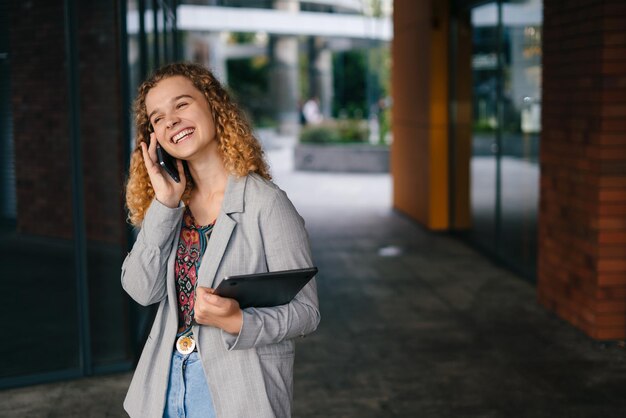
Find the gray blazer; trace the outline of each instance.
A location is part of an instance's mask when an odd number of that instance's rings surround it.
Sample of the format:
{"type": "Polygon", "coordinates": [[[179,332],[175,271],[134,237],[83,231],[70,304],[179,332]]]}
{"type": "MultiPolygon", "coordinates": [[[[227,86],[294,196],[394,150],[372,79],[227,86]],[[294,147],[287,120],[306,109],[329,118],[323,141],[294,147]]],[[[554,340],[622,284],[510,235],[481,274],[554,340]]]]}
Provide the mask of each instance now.
{"type": "MultiPolygon", "coordinates": [[[[243,310],[243,325],[239,335],[235,336],[209,326],[194,326],[193,331],[218,417],[290,417],[293,383],[294,338],[314,332],[320,320],[315,279],[312,279],[290,304],[271,308],[248,308],[243,310]]],[[[224,276],[299,268],[312,266],[309,242],[303,221],[283,191],[270,182],[254,174],[239,178],[230,176],[222,205],[198,273],[198,286],[216,287],[224,276]]],[[[159,304],[155,320],[139,361],[123,407],[131,417],[159,417],[163,415],[170,365],[178,323],[174,278],[174,264],[184,207],[170,209],[155,199],[147,211],[136,242],[122,265],[122,286],[133,299],[142,305],[159,304]]]]}

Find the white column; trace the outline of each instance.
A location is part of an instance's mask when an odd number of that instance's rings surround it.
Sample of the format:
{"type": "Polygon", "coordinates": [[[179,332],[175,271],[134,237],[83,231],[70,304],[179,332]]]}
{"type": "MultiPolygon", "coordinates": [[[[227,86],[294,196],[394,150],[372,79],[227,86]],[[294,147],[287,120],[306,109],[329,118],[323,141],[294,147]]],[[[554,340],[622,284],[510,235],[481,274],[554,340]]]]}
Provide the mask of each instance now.
{"type": "Polygon", "coordinates": [[[210,68],[216,77],[222,84],[226,85],[228,81],[227,62],[225,54],[225,47],[222,34],[218,32],[216,33],[211,33],[206,35],[205,38],[208,44],[208,68],[210,68]]]}
{"type": "MultiPolygon", "coordinates": [[[[270,78],[270,88],[275,109],[279,133],[285,135],[297,135],[299,128],[299,116],[298,101],[299,97],[298,56],[298,38],[294,36],[284,36],[272,36],[270,42],[272,64],[270,78]]],[[[275,9],[297,13],[299,9],[299,0],[277,0],[273,2],[275,9]]]]}
{"type": "Polygon", "coordinates": [[[189,38],[185,45],[184,56],[185,60],[195,62],[203,65],[211,70],[221,83],[227,84],[228,79],[226,62],[225,47],[221,32],[212,32],[210,33],[189,33],[189,38]]]}
{"type": "Polygon", "coordinates": [[[333,89],[332,56],[332,52],[327,46],[327,42],[322,37],[310,38],[309,47],[309,90],[311,96],[317,96],[320,101],[320,109],[325,119],[331,117],[333,89]]]}

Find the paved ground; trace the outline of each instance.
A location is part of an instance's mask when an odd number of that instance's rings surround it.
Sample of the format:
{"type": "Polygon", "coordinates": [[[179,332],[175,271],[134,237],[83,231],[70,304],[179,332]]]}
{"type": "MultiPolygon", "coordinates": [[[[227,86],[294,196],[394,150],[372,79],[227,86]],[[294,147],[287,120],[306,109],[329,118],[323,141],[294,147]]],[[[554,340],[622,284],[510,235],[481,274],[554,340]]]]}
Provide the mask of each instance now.
{"type": "MultiPolygon", "coordinates": [[[[431,234],[389,209],[391,185],[388,175],[340,175],[290,173],[288,158],[279,150],[271,152],[277,183],[286,190],[307,221],[315,258],[321,272],[318,280],[322,318],[318,331],[297,345],[294,417],[486,417],[605,418],[626,416],[626,351],[621,343],[596,343],[538,306],[533,285],[496,266],[464,244],[444,234],[431,234]]],[[[121,403],[131,375],[127,373],[0,392],[0,417],[122,417],[121,403]]]]}

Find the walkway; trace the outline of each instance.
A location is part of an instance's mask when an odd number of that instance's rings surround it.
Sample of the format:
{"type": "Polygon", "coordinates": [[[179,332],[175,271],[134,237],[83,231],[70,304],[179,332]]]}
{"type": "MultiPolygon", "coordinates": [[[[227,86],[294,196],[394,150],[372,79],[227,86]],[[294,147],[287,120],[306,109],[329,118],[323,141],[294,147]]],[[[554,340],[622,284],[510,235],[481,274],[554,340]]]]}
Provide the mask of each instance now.
{"type": "MultiPolygon", "coordinates": [[[[432,234],[390,210],[390,177],[379,175],[337,175],[291,172],[281,150],[271,152],[277,183],[286,190],[308,223],[315,259],[321,273],[318,282],[323,322],[316,333],[297,344],[294,417],[416,417],[423,418],[472,417],[568,418],[623,417],[626,413],[626,352],[621,344],[594,342],[537,305],[533,285],[496,266],[464,244],[444,234],[432,234]]],[[[122,417],[121,403],[130,378],[128,373],[0,392],[0,415],[14,417],[122,417]]]]}

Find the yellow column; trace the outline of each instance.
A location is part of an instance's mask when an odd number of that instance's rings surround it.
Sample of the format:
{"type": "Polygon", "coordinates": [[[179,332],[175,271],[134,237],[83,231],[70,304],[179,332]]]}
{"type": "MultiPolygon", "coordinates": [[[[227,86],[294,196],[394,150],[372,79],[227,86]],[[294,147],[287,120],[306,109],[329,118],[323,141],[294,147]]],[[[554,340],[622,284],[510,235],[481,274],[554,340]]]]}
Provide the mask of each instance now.
{"type": "Polygon", "coordinates": [[[448,2],[428,1],[396,0],[394,4],[394,39],[392,48],[393,68],[392,72],[393,116],[393,142],[391,156],[391,169],[394,187],[393,204],[396,209],[407,214],[430,229],[441,230],[449,228],[450,208],[449,196],[448,101],[448,67],[449,9],[448,2]]]}

